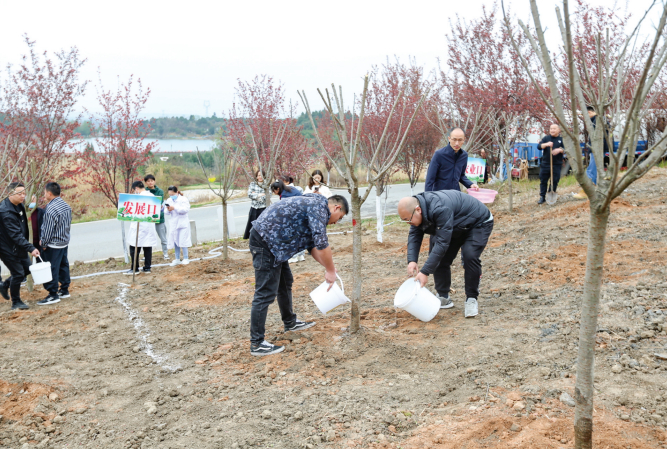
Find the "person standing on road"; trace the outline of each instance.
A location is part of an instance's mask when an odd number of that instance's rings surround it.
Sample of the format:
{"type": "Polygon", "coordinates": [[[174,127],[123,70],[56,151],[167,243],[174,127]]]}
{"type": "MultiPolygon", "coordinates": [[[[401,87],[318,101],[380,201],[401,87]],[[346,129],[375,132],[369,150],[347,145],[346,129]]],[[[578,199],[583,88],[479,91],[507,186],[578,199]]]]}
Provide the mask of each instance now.
{"type": "Polygon", "coordinates": [[[305,189],[304,194],[314,193],[318,193],[328,198],[332,197],[332,193],[326,185],[322,184],[323,178],[323,173],[319,170],[314,170],[311,175],[309,180],[308,187],[305,189]]]}
{"type": "Polygon", "coordinates": [[[168,241],[169,248],[175,248],[175,260],[169,265],[174,266],[181,264],[188,265],[189,263],[188,248],[192,246],[189,215],[190,205],[189,201],[179,190],[177,186],[170,186],[168,189],[169,198],[165,204],[170,217],[169,221],[170,225],[169,242],[168,241]],[[181,249],[183,253],[183,261],[180,261],[181,249]]]}
{"type": "Polygon", "coordinates": [[[556,192],[561,173],[564,154],[563,140],[561,136],[561,131],[559,125],[554,123],[550,127],[549,134],[544,137],[539,144],[538,147],[543,150],[539,176],[540,180],[540,198],[537,204],[542,204],[546,201],[545,197],[548,190],[549,181],[553,192],[556,192]],[[552,158],[553,160],[553,179],[550,179],[552,170],[552,158]]]}
{"type": "Polygon", "coordinates": [[[251,201],[251,206],[247,223],[243,238],[247,240],[250,236],[250,231],[252,227],[252,222],[256,220],[266,208],[266,197],[264,189],[260,185],[264,180],[264,173],[259,169],[255,174],[255,181],[251,182],[248,189],[248,196],[251,201]]]}
{"type": "Polygon", "coordinates": [[[254,222],[250,237],[249,248],[252,255],[255,272],[255,291],[251,311],[251,355],[262,356],[282,352],[284,347],[273,345],[265,340],[265,326],[268,308],[277,297],[278,304],[285,331],[300,331],[314,326],[315,322],[303,322],[298,320],[292,305],[292,290],[293,278],[288,261],[291,256],[303,250],[309,250],[314,259],[325,267],[325,281],[332,285],[336,280],[336,272],[326,230],[327,225],[336,223],[348,213],[349,207],[347,200],[338,194],[327,199],[322,195],[312,194],[285,199],[273,204],[254,222]]]}
{"type": "Polygon", "coordinates": [[[401,221],[411,224],[407,247],[408,275],[416,277],[422,287],[426,285],[429,275],[433,273],[437,295],[441,302],[440,308],[445,309],[453,307],[453,303],[449,296],[451,284],[451,265],[460,249],[463,261],[466,299],[464,315],[467,318],[478,315],[478,300],[480,279],[482,274],[482,266],[480,258],[493,229],[493,216],[487,207],[477,199],[462,192],[449,191],[426,192],[399,200],[398,211],[401,221]],[[418,260],[424,234],[430,235],[430,244],[429,257],[419,271],[418,260]]]}
{"type": "MultiPolygon", "coordinates": [[[[588,144],[590,155],[589,165],[586,170],[586,174],[595,186],[597,183],[597,167],[595,158],[591,148],[591,138],[589,135],[588,144]]],[[[609,129],[606,122],[603,135],[603,153],[606,155],[609,151],[609,144],[608,140],[609,136],[609,129]]],[[[587,113],[592,123],[594,130],[597,125],[597,114],[592,106],[587,106],[587,113]]],[[[588,198],[584,190],[580,189],[579,193],[573,194],[573,197],[577,199],[586,199],[588,198]]]]}
{"type": "MultiPolygon", "coordinates": [[[[145,222],[139,222],[138,239],[137,238],[137,226],[134,222],[130,222],[128,238],[131,260],[131,268],[124,273],[127,275],[132,275],[134,270],[136,269],[135,274],[147,273],[151,273],[152,259],[152,254],[153,246],[157,246],[157,240],[155,232],[155,223],[145,222]],[[135,244],[136,242],[137,254],[137,259],[143,249],[144,255],[144,264],[143,271],[139,269],[139,260],[136,261],[136,268],[135,266],[135,244]]],[[[153,194],[146,190],[142,181],[135,181],[132,185],[131,190],[134,194],[146,196],[153,196],[153,194]]]]}
{"type": "Polygon", "coordinates": [[[50,262],[51,266],[52,280],[44,285],[49,295],[43,300],[36,303],[38,305],[48,305],[58,303],[63,298],[69,298],[70,275],[68,257],[68,247],[70,239],[72,212],[71,207],[60,197],[61,189],[57,183],[51,182],[45,186],[45,198],[48,202],[44,214],[41,230],[40,245],[43,249],[42,256],[44,260],[50,262]]]}
{"type": "Polygon", "coordinates": [[[156,197],[162,197],[162,206],[160,214],[160,222],[155,224],[155,228],[162,247],[163,257],[165,261],[169,261],[168,250],[167,231],[164,214],[164,203],[165,199],[163,190],[156,186],[156,181],[154,175],[148,173],[144,178],[144,182],[147,190],[156,197]]]}
{"type": "Polygon", "coordinates": [[[20,299],[20,285],[29,272],[31,263],[28,253],[35,257],[40,256],[40,252],[29,241],[29,232],[24,203],[26,196],[25,186],[21,183],[14,182],[9,185],[9,196],[0,203],[0,259],[10,272],[11,276],[0,285],[0,295],[7,300],[12,299],[12,310],[30,308],[20,299]]]}
{"type": "Polygon", "coordinates": [[[459,183],[464,185],[467,189],[479,190],[478,185],[469,180],[465,174],[468,161],[468,154],[462,147],[465,141],[465,133],[461,128],[456,128],[451,131],[449,138],[449,144],[445,147],[440,149],[435,152],[428,167],[425,184],[425,191],[430,191],[453,190],[460,191],[459,183]]]}

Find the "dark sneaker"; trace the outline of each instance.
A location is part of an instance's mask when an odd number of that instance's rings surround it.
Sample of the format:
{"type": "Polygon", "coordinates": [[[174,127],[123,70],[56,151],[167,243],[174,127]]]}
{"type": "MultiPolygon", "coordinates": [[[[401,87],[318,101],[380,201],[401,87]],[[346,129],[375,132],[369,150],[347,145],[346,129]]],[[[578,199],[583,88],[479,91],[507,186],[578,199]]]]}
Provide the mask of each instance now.
{"type": "Polygon", "coordinates": [[[29,309],[29,307],[19,299],[20,300],[12,300],[12,306],[11,310],[24,310],[29,309]]]}
{"type": "Polygon", "coordinates": [[[151,273],[151,269],[149,268],[143,268],[143,273],[151,273]]]}
{"type": "Polygon", "coordinates": [[[445,297],[439,296],[441,295],[436,294],[436,296],[440,301],[441,302],[440,309],[448,309],[453,307],[454,306],[453,302],[449,296],[445,297]]]}
{"type": "Polygon", "coordinates": [[[68,291],[62,291],[62,290],[58,292],[58,295],[61,299],[70,298],[71,295],[70,294],[68,291]]]}
{"type": "Polygon", "coordinates": [[[263,356],[275,354],[282,352],[285,348],[281,346],[274,345],[264,340],[261,344],[257,345],[251,345],[251,355],[256,356],[263,356]]]}
{"type": "Polygon", "coordinates": [[[315,322],[304,322],[297,320],[296,321],[293,325],[289,327],[285,327],[285,332],[294,331],[299,331],[307,329],[312,327],[317,323],[315,322]]]}
{"type": "MultiPolygon", "coordinates": [[[[131,275],[129,276],[133,275],[133,271],[134,270],[130,269],[123,273],[126,275],[131,275]]],[[[141,271],[139,270],[134,273],[137,275],[141,274],[141,271]]]]}
{"type": "Polygon", "coordinates": [[[546,203],[545,202],[545,197],[540,197],[540,198],[537,203],[540,204],[546,203]]]}
{"type": "Polygon", "coordinates": [[[60,302],[60,297],[57,295],[49,295],[43,300],[37,302],[37,305],[43,306],[48,305],[54,304],[60,302]]]}
{"type": "Polygon", "coordinates": [[[4,283],[0,283],[0,294],[5,300],[9,300],[10,298],[8,291],[8,289],[5,285],[4,283]]]}

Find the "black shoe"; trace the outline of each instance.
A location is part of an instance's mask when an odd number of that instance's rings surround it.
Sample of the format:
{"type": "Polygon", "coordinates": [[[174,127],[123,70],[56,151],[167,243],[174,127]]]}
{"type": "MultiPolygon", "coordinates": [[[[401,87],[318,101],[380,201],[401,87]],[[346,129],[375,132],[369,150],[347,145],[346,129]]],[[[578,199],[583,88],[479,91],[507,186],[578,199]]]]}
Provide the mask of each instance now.
{"type": "Polygon", "coordinates": [[[285,332],[294,331],[299,331],[307,329],[312,327],[317,323],[315,322],[304,322],[297,320],[296,321],[293,325],[289,327],[285,327],[285,332]]]}
{"type": "Polygon", "coordinates": [[[542,204],[546,202],[545,199],[545,197],[540,197],[539,201],[538,199],[538,204],[542,204]]]}
{"type": "Polygon", "coordinates": [[[60,302],[60,297],[57,295],[50,295],[45,298],[45,299],[38,302],[36,304],[42,306],[54,304],[60,302]]]}
{"type": "Polygon", "coordinates": [[[12,300],[12,306],[11,310],[15,310],[19,309],[20,310],[24,310],[29,309],[29,307],[19,299],[17,300],[12,300]]]}
{"type": "Polygon", "coordinates": [[[150,268],[146,268],[144,267],[142,271],[144,272],[142,273],[151,273],[151,269],[150,268]]]}
{"type": "Polygon", "coordinates": [[[70,294],[68,291],[62,291],[62,290],[58,292],[58,295],[61,299],[70,298],[71,295],[70,294]]]}
{"type": "Polygon", "coordinates": [[[5,285],[4,283],[0,283],[0,295],[6,300],[10,300],[10,297],[8,293],[8,289],[5,285]]]}
{"type": "Polygon", "coordinates": [[[257,345],[251,345],[251,355],[256,356],[264,356],[279,353],[283,351],[285,347],[274,345],[264,340],[261,344],[257,345]]]}

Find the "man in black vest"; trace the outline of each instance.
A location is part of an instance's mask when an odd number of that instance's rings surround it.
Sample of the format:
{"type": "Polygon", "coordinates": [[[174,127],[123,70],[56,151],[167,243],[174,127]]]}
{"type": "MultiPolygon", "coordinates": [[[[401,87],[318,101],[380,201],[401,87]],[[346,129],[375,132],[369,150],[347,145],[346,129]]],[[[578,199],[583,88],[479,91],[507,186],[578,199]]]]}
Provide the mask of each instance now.
{"type": "Polygon", "coordinates": [[[545,197],[548,189],[548,183],[552,172],[551,164],[553,158],[553,179],[551,179],[552,191],[556,191],[560,177],[564,154],[564,150],[560,127],[556,124],[552,124],[550,127],[549,135],[545,136],[538,145],[543,151],[540,168],[540,198],[537,203],[542,205],[545,201],[545,197]]]}
{"type": "Polygon", "coordinates": [[[5,280],[0,286],[0,295],[8,300],[11,295],[12,309],[29,309],[27,305],[20,300],[20,286],[23,280],[29,273],[29,268],[31,264],[28,253],[36,257],[41,254],[28,240],[29,235],[28,224],[24,203],[26,196],[25,186],[21,183],[11,183],[9,187],[10,193],[8,197],[0,203],[0,259],[11,273],[11,277],[5,280]]]}

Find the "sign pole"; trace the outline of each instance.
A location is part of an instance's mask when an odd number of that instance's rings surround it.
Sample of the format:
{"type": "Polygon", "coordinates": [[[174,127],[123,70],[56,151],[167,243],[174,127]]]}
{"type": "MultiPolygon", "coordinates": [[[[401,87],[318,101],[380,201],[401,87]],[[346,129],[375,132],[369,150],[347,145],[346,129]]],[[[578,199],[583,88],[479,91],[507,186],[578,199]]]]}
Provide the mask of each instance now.
{"type": "Polygon", "coordinates": [[[137,221],[137,227],[135,243],[134,255],[133,266],[133,274],[132,283],[134,286],[136,271],[137,271],[138,263],[138,245],[139,227],[140,223],[141,222],[137,221]]]}

